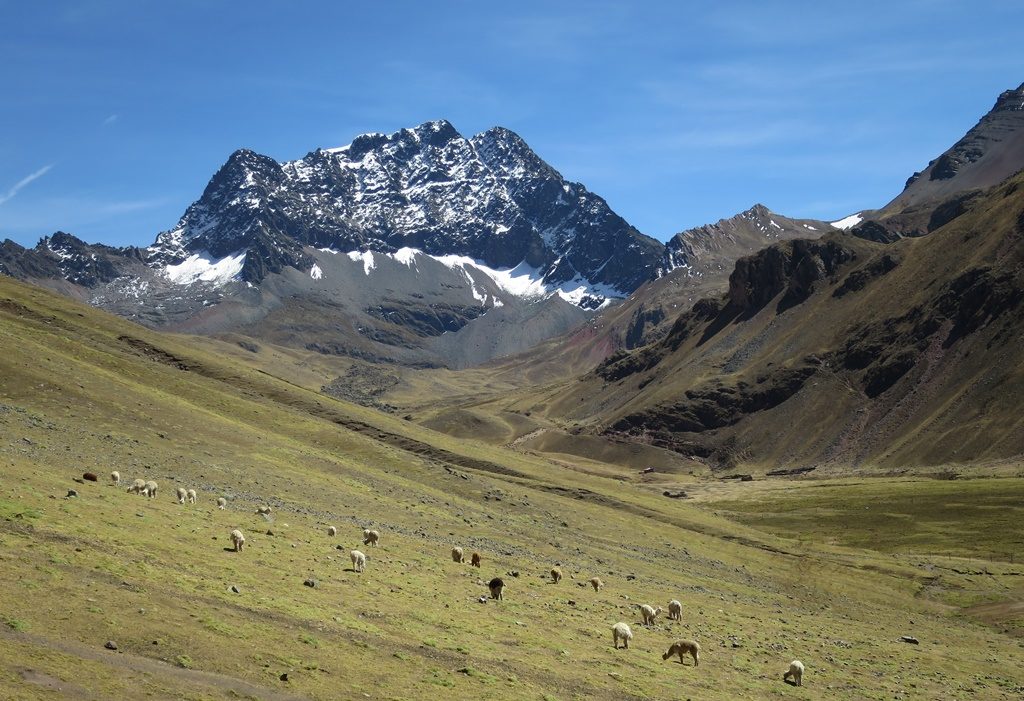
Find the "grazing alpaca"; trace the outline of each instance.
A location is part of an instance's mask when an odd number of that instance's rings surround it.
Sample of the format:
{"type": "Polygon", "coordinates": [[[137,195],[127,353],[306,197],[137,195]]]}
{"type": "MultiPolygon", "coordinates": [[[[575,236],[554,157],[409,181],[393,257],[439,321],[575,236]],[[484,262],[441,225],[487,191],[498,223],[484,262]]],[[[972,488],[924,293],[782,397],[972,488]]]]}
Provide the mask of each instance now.
{"type": "Polygon", "coordinates": [[[783,678],[785,682],[792,676],[795,686],[802,686],[802,675],[805,669],[803,664],[800,660],[795,660],[790,663],[788,671],[784,673],[783,678]]]}
{"type": "Polygon", "coordinates": [[[681,603],[677,600],[671,600],[668,605],[668,618],[671,620],[681,621],[681,616],[682,608],[681,603]]]}
{"type": "Polygon", "coordinates": [[[699,664],[700,645],[696,641],[690,640],[681,640],[673,643],[663,655],[663,660],[667,660],[671,656],[678,654],[681,664],[684,664],[684,654],[688,654],[693,658],[694,666],[699,664]]]}
{"type": "Polygon", "coordinates": [[[352,550],[350,553],[350,557],[352,562],[353,570],[360,573],[364,571],[366,563],[366,558],[365,554],[357,550],[352,550]]]}
{"type": "Polygon", "coordinates": [[[656,618],[662,610],[660,606],[655,609],[650,606],[645,604],[640,606],[640,610],[642,615],[644,625],[649,626],[654,624],[656,618]]]}
{"type": "Polygon", "coordinates": [[[619,641],[622,640],[624,649],[629,649],[629,642],[634,637],[630,627],[625,622],[618,622],[613,627],[613,642],[615,649],[618,649],[619,641]]]}

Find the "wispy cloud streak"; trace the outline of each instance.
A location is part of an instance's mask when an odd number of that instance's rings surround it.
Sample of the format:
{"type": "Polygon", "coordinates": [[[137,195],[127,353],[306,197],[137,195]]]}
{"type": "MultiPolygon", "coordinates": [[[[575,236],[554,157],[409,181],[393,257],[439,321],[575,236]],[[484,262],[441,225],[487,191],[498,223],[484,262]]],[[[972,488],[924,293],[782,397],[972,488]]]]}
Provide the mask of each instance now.
{"type": "Polygon", "coordinates": [[[4,194],[0,196],[0,205],[5,203],[17,195],[19,191],[34,181],[46,174],[52,167],[52,165],[47,165],[25,177],[19,181],[4,194]]]}

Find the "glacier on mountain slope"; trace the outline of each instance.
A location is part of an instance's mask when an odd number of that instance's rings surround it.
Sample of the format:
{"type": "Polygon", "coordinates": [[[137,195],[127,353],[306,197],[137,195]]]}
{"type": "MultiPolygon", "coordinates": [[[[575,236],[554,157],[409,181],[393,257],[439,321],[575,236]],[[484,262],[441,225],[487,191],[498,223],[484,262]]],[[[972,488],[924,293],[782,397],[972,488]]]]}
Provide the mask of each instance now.
{"type": "Polygon", "coordinates": [[[246,254],[246,250],[241,250],[219,259],[215,259],[206,251],[193,254],[181,263],[164,266],[163,275],[176,284],[186,285],[199,281],[222,285],[237,278],[240,274],[244,265],[246,254]]]}

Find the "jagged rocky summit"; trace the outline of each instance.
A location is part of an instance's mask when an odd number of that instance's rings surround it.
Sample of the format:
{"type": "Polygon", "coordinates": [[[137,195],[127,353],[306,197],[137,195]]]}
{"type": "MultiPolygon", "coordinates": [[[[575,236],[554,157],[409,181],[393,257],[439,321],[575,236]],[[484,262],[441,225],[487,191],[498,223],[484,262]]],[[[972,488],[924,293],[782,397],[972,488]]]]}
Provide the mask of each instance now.
{"type": "Polygon", "coordinates": [[[159,235],[150,250],[151,260],[166,265],[180,264],[193,255],[217,260],[245,253],[239,274],[243,281],[255,283],[287,266],[310,269],[312,262],[304,248],[395,253],[402,249],[414,249],[433,256],[455,255],[467,257],[495,269],[529,266],[545,286],[556,287],[572,282],[595,289],[594,298],[580,303],[599,304],[608,296],[623,296],[667,270],[664,246],[637,231],[582,185],[569,182],[536,155],[519,136],[504,128],[493,128],[467,140],[443,119],[391,134],[365,134],[342,148],[318,149],[299,160],[281,163],[247,150],[236,151],[212,179],[201,198],[190,206],[176,227],[159,235]]]}
{"type": "Polygon", "coordinates": [[[571,328],[599,309],[670,273],[713,284],[734,261],[779,237],[816,236],[815,226],[775,215],[759,205],[730,220],[677,235],[666,245],[642,234],[581,184],[567,181],[514,133],[499,126],[467,139],[443,119],[389,134],[364,134],[342,147],[316,150],[297,160],[282,163],[244,148],[233,153],[174,227],[159,234],[147,249],[90,245],[60,231],[29,250],[9,240],[0,246],[0,272],[48,286],[151,326],[203,333],[235,331],[278,342],[373,359],[420,363],[424,344],[430,347],[428,362],[474,363],[524,349],[571,328]],[[441,337],[459,333],[459,341],[441,337]]]}

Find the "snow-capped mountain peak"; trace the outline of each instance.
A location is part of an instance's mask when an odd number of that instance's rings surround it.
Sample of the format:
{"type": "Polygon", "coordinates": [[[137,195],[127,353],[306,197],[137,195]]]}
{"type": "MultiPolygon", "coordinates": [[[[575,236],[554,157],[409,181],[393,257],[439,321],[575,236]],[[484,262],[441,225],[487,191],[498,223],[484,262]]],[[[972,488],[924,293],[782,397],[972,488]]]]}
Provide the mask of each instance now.
{"type": "Polygon", "coordinates": [[[213,177],[200,199],[190,206],[175,228],[160,234],[149,252],[154,266],[176,266],[196,255],[215,261],[246,252],[241,279],[258,284],[266,274],[290,267],[309,269],[311,262],[303,247],[393,252],[401,248],[415,248],[429,254],[466,256],[496,269],[526,264],[539,271],[546,284],[558,285],[576,280],[593,287],[602,300],[625,295],[658,273],[664,253],[662,245],[636,231],[581,185],[567,181],[532,151],[523,139],[506,128],[494,127],[467,140],[447,120],[435,120],[390,134],[364,134],[342,147],[315,150],[298,160],[281,163],[246,149],[235,151],[213,177]]]}

